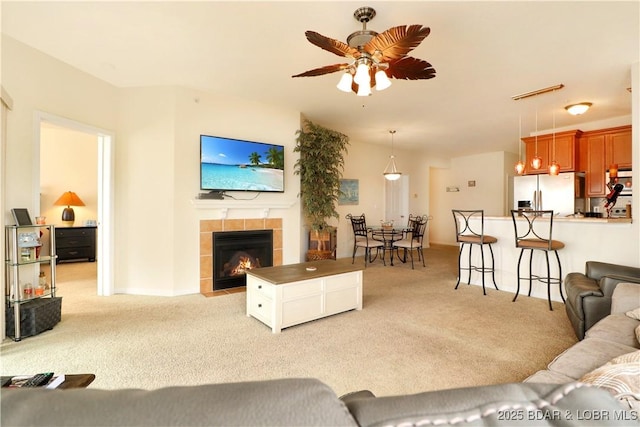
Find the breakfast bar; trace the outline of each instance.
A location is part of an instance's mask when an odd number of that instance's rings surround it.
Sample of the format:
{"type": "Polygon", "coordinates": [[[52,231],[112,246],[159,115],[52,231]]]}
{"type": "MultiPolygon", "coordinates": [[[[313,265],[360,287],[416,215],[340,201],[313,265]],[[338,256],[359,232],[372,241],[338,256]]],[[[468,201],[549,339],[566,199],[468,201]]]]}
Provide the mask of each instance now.
{"type": "MultiPolygon", "coordinates": [[[[628,251],[619,251],[620,243],[637,237],[637,225],[633,224],[632,219],[620,218],[596,218],[554,217],[552,239],[562,241],[565,245],[564,249],[558,252],[562,267],[561,278],[574,271],[584,271],[585,261],[594,260],[632,266],[637,262],[638,254],[636,250],[628,251]]],[[[501,291],[516,293],[517,283],[517,267],[520,250],[515,248],[515,235],[512,217],[490,217],[484,216],[484,232],[497,238],[497,243],[492,244],[495,257],[495,276],[498,287],[501,291]]],[[[532,297],[547,299],[547,284],[533,281],[532,297]]],[[[542,254],[533,254],[533,271],[546,271],[546,262],[542,254]]],[[[557,285],[551,287],[551,300],[562,301],[557,285]]],[[[471,284],[481,285],[481,275],[471,274],[471,284]]],[[[559,273],[554,261],[551,266],[551,275],[557,277],[559,273]]],[[[463,275],[460,286],[467,283],[467,276],[463,275]]],[[[480,255],[476,250],[473,255],[479,257],[471,262],[478,262],[480,255]]],[[[525,289],[521,288],[520,293],[526,295],[528,284],[525,289]]],[[[463,256],[462,263],[466,262],[463,256]]]]}

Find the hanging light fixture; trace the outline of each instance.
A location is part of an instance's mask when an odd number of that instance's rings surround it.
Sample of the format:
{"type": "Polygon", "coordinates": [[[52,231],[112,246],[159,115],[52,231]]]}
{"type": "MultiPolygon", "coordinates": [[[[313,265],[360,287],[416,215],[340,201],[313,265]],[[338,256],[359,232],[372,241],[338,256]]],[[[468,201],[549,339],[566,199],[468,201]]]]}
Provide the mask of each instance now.
{"type": "Polygon", "coordinates": [[[552,122],[553,129],[552,142],[552,156],[551,158],[552,160],[549,165],[549,175],[555,176],[559,175],[560,167],[560,165],[556,162],[555,157],[555,133],[556,135],[555,128],[555,111],[553,111],[552,122]]]}
{"type": "Polygon", "coordinates": [[[564,107],[570,115],[579,115],[585,113],[593,104],[589,102],[581,102],[583,103],[579,103],[570,105],[564,107]]]}
{"type": "Polygon", "coordinates": [[[393,149],[394,135],[396,132],[396,130],[390,130],[389,132],[391,135],[391,154],[390,159],[383,173],[385,178],[386,179],[392,181],[398,180],[401,176],[401,172],[398,171],[396,167],[394,158],[393,149]]]}
{"type": "Polygon", "coordinates": [[[535,154],[531,161],[531,167],[535,170],[539,170],[541,166],[542,162],[542,160],[538,155],[538,110],[536,105],[535,126],[536,131],[535,140],[535,154]]]}
{"type": "Polygon", "coordinates": [[[520,113],[519,120],[519,131],[518,146],[519,148],[518,161],[515,166],[515,170],[518,175],[523,175],[524,173],[525,167],[525,163],[521,160],[522,142],[522,116],[520,113]]]}

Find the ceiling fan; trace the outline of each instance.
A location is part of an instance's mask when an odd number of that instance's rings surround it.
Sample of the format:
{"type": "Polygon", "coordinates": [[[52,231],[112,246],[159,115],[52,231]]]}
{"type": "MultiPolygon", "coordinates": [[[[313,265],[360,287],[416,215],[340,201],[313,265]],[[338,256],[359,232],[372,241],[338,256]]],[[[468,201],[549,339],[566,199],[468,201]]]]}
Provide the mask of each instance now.
{"type": "Polygon", "coordinates": [[[326,37],[314,31],[306,31],[305,34],[308,41],[321,48],[337,55],[351,59],[351,63],[343,63],[330,65],[314,69],[292,76],[293,77],[313,77],[340,71],[345,72],[337,86],[340,90],[347,92],[353,91],[360,96],[366,96],[371,94],[371,88],[376,87],[377,90],[383,90],[391,85],[389,78],[412,80],[435,78],[436,70],[426,61],[406,55],[421,43],[430,33],[430,28],[419,25],[398,26],[389,29],[380,34],[366,28],[366,24],[376,15],[376,11],[370,7],[360,7],[354,13],[354,18],[363,24],[362,30],[354,32],[348,36],[346,44],[340,41],[326,37]]]}

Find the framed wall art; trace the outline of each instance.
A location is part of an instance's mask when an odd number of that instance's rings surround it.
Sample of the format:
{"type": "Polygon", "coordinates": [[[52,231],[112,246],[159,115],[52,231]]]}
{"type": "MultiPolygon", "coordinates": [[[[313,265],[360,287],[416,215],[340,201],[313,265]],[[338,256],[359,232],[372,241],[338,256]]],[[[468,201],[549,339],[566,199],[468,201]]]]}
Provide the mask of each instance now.
{"type": "Polygon", "coordinates": [[[359,179],[340,179],[340,189],[341,193],[338,200],[338,205],[359,205],[359,179]]]}

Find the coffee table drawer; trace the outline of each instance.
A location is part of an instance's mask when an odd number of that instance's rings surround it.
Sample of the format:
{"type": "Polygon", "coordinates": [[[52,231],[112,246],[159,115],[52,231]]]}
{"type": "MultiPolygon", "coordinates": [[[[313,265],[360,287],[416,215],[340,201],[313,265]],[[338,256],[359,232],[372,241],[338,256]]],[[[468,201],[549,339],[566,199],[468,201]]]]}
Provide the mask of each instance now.
{"type": "Polygon", "coordinates": [[[251,299],[249,303],[248,314],[259,319],[259,320],[268,325],[273,325],[273,320],[272,315],[273,301],[261,294],[257,293],[251,295],[251,299]]]}

